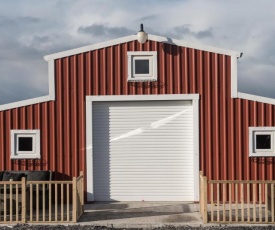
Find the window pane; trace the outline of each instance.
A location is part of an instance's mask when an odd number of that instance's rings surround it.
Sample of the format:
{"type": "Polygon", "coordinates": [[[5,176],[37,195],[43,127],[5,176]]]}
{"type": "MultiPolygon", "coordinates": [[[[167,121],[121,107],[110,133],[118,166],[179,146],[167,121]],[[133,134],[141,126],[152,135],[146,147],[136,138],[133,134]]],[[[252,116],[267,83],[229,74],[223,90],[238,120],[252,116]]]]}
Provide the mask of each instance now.
{"type": "Polygon", "coordinates": [[[32,151],[33,149],[33,138],[31,137],[19,137],[18,140],[19,144],[18,142],[19,146],[18,151],[32,151]]]}
{"type": "Polygon", "coordinates": [[[135,74],[149,74],[149,60],[135,60],[135,74]]]}
{"type": "Polygon", "coordinates": [[[256,149],[271,149],[271,135],[256,135],[256,149]]]}

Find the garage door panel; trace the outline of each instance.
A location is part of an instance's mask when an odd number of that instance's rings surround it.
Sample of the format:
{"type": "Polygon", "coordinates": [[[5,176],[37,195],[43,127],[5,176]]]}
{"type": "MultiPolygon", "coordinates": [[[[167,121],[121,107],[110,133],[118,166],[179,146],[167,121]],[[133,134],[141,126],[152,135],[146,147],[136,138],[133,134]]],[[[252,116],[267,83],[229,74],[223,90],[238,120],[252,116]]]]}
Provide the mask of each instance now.
{"type": "Polygon", "coordinates": [[[193,109],[190,101],[147,101],[145,102],[95,102],[92,109],[93,115],[93,145],[94,193],[96,201],[138,201],[142,200],[151,201],[192,201],[194,196],[193,129],[193,109]]]}

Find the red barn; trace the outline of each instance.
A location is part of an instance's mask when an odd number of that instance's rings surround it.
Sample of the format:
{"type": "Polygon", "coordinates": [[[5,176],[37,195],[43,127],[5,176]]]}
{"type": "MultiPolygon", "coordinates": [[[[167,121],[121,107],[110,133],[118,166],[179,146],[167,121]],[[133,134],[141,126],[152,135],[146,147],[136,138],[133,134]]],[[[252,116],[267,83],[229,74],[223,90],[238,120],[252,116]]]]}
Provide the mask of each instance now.
{"type": "Polygon", "coordinates": [[[0,106],[0,170],[53,170],[55,179],[67,179],[77,175],[84,170],[86,195],[87,201],[199,201],[199,169],[210,179],[234,180],[239,179],[274,179],[275,171],[274,165],[275,145],[275,100],[237,92],[237,59],[241,56],[240,52],[193,44],[164,37],[150,35],[144,44],[138,43],[136,35],[133,35],[97,44],[49,55],[45,57],[49,67],[49,95],[41,97],[0,106]]]}

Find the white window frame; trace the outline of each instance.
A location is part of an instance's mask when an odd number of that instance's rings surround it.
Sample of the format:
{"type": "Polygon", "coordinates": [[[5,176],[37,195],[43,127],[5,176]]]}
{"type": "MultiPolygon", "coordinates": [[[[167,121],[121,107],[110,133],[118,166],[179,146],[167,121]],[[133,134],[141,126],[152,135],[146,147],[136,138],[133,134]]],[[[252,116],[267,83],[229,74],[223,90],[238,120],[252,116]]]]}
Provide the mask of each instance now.
{"type": "Polygon", "coordinates": [[[41,158],[40,151],[40,130],[11,130],[11,159],[39,159],[41,158]],[[32,144],[33,142],[32,151],[19,151],[18,147],[20,146],[18,144],[20,136],[21,137],[30,137],[33,139],[32,144]]]}
{"type": "Polygon", "coordinates": [[[139,51],[137,52],[127,52],[128,58],[128,81],[157,81],[157,52],[155,51],[139,51]],[[149,60],[149,73],[147,74],[135,74],[135,60],[149,60]]]}
{"type": "Polygon", "coordinates": [[[275,156],[275,147],[274,149],[275,143],[275,127],[249,127],[249,157],[266,157],[275,156]],[[271,148],[269,149],[257,149],[256,146],[256,136],[259,135],[271,135],[271,148]]]}

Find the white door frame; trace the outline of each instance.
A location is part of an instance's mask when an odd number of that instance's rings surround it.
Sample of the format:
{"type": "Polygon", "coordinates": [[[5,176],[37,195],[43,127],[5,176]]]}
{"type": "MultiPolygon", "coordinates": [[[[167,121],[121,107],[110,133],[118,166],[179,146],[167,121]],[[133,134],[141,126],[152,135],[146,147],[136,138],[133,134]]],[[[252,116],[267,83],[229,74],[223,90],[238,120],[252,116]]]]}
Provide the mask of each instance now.
{"type": "Polygon", "coordinates": [[[193,109],[193,123],[194,135],[193,134],[194,153],[194,201],[199,201],[199,94],[178,94],[170,95],[126,95],[104,96],[86,96],[86,163],[87,185],[87,201],[94,201],[93,166],[93,135],[92,126],[93,128],[92,119],[92,110],[93,102],[97,101],[161,101],[173,101],[177,100],[182,101],[192,101],[193,109]]]}

